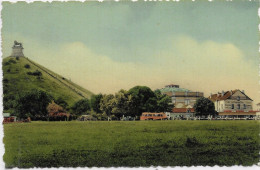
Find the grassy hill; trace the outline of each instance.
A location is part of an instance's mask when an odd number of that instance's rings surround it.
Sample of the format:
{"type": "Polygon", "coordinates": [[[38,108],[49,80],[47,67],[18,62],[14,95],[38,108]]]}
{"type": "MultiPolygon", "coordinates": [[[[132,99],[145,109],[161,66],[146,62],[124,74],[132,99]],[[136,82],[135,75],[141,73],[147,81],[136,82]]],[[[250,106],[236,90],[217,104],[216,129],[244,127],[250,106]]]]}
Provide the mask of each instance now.
{"type": "Polygon", "coordinates": [[[74,83],[69,80],[38,64],[29,59],[24,57],[20,57],[19,59],[12,57],[8,57],[3,59],[3,83],[4,101],[5,111],[11,111],[13,106],[13,101],[15,100],[15,96],[24,92],[29,91],[33,89],[37,89],[42,90],[52,95],[56,99],[60,97],[64,100],[71,106],[75,102],[83,98],[89,98],[93,93],[74,83]]]}

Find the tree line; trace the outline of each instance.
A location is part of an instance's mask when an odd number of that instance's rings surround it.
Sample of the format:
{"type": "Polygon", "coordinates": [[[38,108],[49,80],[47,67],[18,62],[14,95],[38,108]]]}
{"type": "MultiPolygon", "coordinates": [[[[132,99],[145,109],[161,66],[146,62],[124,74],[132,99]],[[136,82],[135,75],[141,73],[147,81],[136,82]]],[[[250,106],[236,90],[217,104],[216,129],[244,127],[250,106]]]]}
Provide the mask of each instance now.
{"type": "Polygon", "coordinates": [[[128,90],[123,90],[123,89],[114,94],[102,94],[92,95],[90,99],[85,98],[78,101],[69,107],[66,101],[60,97],[56,99],[49,94],[43,91],[35,89],[17,96],[15,100],[14,107],[14,115],[22,119],[29,117],[34,120],[64,120],[70,120],[77,117],[81,115],[90,115],[100,120],[110,118],[119,120],[123,116],[130,116],[134,117],[139,116],[144,112],[170,112],[174,106],[171,102],[171,98],[162,93],[158,90],[152,91],[149,87],[143,86],[136,86],[128,90]]]}

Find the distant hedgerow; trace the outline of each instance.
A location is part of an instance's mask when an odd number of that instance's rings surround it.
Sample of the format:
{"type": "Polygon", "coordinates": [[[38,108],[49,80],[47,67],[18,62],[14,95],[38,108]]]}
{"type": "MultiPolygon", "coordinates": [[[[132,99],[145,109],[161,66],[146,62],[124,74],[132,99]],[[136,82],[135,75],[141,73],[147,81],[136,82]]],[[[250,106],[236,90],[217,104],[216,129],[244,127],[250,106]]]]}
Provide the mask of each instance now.
{"type": "Polygon", "coordinates": [[[33,72],[27,72],[28,75],[38,76],[42,76],[42,73],[38,70],[37,70],[33,72]]]}

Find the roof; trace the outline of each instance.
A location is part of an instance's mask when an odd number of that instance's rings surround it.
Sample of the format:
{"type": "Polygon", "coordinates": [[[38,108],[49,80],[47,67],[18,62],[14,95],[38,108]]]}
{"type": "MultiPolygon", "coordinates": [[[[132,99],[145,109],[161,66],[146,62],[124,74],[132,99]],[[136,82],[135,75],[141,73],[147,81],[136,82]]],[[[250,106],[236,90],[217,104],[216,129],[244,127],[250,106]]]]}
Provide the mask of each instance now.
{"type": "Polygon", "coordinates": [[[239,91],[243,94],[248,98],[248,99],[253,100],[251,99],[246,95],[245,94],[245,93],[237,89],[235,90],[233,90],[224,92],[224,95],[221,94],[223,93],[211,94],[213,95],[209,96],[209,99],[213,101],[213,102],[219,100],[217,101],[221,100],[225,100],[229,98],[231,96],[238,91],[239,91]]]}
{"type": "Polygon", "coordinates": [[[161,93],[178,92],[192,92],[189,90],[184,88],[170,87],[165,87],[161,89],[160,88],[161,93]]]}
{"type": "Polygon", "coordinates": [[[173,110],[173,113],[188,113],[188,110],[190,110],[190,113],[194,113],[194,108],[173,108],[172,112],[173,110]]]}
{"type": "Polygon", "coordinates": [[[144,112],[141,114],[165,114],[162,112],[158,113],[152,112],[154,113],[148,112],[144,112]]]}

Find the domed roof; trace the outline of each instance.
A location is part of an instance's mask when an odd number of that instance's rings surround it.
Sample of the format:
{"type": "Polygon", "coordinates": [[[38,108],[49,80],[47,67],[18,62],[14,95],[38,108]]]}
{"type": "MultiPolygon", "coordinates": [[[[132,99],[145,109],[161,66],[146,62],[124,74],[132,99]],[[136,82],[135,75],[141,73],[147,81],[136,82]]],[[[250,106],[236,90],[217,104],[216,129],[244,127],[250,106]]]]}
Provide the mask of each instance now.
{"type": "Polygon", "coordinates": [[[167,86],[165,87],[161,89],[160,88],[161,93],[174,92],[192,92],[189,90],[184,88],[172,87],[167,86]]]}

